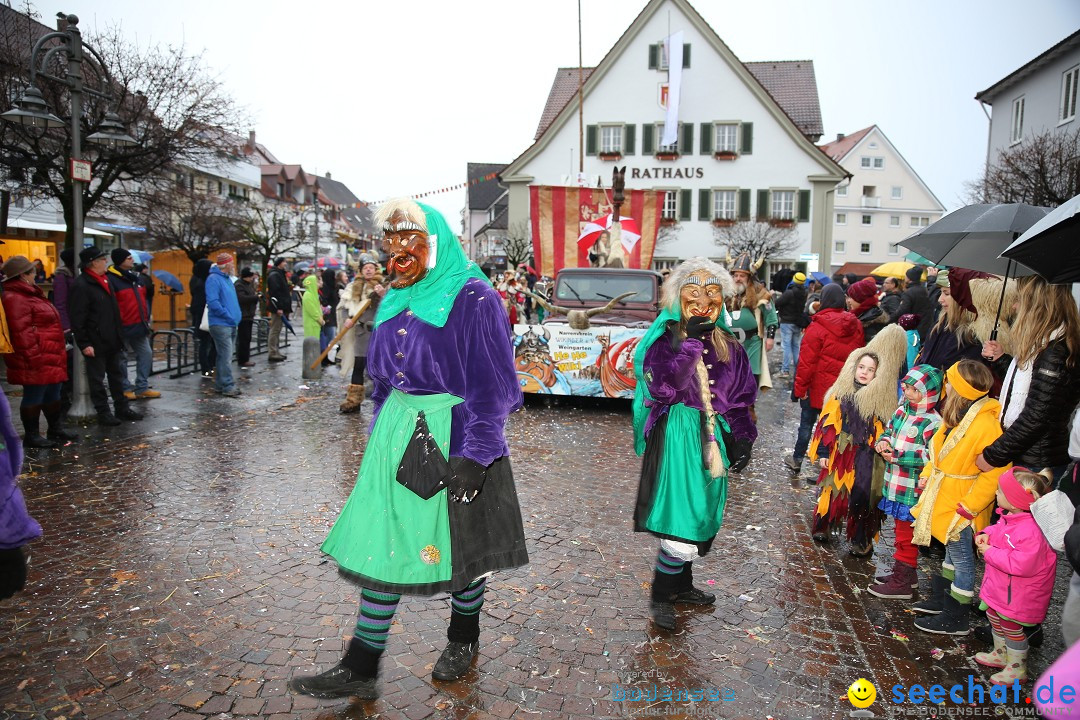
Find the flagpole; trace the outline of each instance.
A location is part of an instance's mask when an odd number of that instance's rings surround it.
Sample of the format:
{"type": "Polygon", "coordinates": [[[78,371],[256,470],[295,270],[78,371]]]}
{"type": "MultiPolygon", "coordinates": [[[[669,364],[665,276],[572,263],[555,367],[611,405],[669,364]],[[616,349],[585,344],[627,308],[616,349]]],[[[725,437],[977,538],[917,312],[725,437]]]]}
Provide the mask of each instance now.
{"type": "Polygon", "coordinates": [[[579,85],[578,89],[579,111],[579,175],[584,173],[584,135],[583,112],[583,66],[582,41],[581,0],[578,0],[578,18],[579,40],[579,85]]]}

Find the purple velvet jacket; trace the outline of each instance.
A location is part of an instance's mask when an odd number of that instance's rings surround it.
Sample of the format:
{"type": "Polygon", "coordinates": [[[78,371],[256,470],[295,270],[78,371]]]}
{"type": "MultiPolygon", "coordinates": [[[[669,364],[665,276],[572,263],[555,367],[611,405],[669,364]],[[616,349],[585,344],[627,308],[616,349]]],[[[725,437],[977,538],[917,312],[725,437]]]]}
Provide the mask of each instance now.
{"type": "Polygon", "coordinates": [[[658,418],[672,405],[680,403],[699,410],[704,410],[695,369],[696,360],[703,357],[710,382],[713,409],[727,421],[735,438],[753,441],[757,439],[757,429],[751,417],[750,406],[754,404],[758,390],[745,349],[738,343],[730,343],[731,357],[728,363],[710,361],[716,356],[710,341],[708,347],[700,340],[686,338],[677,351],[672,348],[672,335],[669,329],[646,350],[644,372],[648,382],[648,389],[654,400],[645,428],[646,436],[658,418]]]}
{"type": "Polygon", "coordinates": [[[504,433],[505,421],[510,413],[521,407],[524,398],[517,379],[506,315],[499,294],[487,283],[475,278],[466,283],[458,295],[444,327],[435,327],[421,320],[410,311],[404,311],[376,327],[371,337],[367,370],[374,383],[373,401],[377,412],[393,389],[419,395],[446,393],[462,398],[463,402],[453,407],[449,455],[466,457],[486,466],[509,452],[504,433]]]}
{"type": "Polygon", "coordinates": [[[12,423],[9,406],[5,396],[0,395],[0,441],[4,447],[0,451],[0,549],[7,550],[17,548],[40,536],[42,532],[40,525],[28,515],[22,495],[15,481],[21,471],[23,452],[21,441],[12,423]]]}

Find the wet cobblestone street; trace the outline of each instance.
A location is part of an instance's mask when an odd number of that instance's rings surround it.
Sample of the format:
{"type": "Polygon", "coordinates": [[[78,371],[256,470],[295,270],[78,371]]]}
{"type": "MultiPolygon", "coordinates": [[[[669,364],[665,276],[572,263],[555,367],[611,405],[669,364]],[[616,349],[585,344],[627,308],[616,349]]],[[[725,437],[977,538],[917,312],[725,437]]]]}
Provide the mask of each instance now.
{"type": "MultiPolygon", "coordinates": [[[[914,628],[907,601],[885,602],[860,591],[891,561],[891,524],[871,560],[851,558],[843,540],[818,547],[807,529],[817,490],[782,466],[794,440],[799,411],[782,386],[762,397],[758,409],[761,437],[748,470],[731,480],[726,517],[711,554],[694,565],[696,582],[717,595],[717,604],[679,613],[680,628],[674,635],[656,630],[648,620],[648,597],[657,540],[630,530],[640,461],[633,453],[629,403],[596,401],[545,403],[533,397],[509,421],[508,434],[531,560],[527,567],[491,578],[481,620],[481,654],[473,670],[455,684],[432,681],[431,668],[445,644],[448,598],[404,598],[391,632],[375,702],[317,700],[289,693],[288,678],[327,669],[337,661],[354,624],[360,595],[317,550],[355,482],[373,408],[368,400],[358,415],[338,414],[346,382],[334,372],[300,390],[299,348],[287,362],[246,373],[241,399],[220,398],[197,376],[151,381],[166,397],[138,404],[147,420],[113,429],[87,427],[82,442],[59,450],[31,450],[22,484],[29,508],[46,532],[34,545],[27,590],[0,605],[0,718],[305,718],[617,718],[622,717],[847,718],[846,688],[860,676],[877,685],[878,700],[869,709],[879,717],[900,716],[889,698],[892,685],[963,683],[988,677],[970,657],[983,646],[972,637],[927,636],[914,628]],[[700,701],[619,700],[619,691],[651,689],[704,693],[700,701]]],[[[1068,581],[1062,558],[1043,647],[1033,651],[1028,669],[1033,678],[1062,651],[1058,620],[1068,581]]],[[[939,560],[920,559],[921,589],[939,560]]]]}

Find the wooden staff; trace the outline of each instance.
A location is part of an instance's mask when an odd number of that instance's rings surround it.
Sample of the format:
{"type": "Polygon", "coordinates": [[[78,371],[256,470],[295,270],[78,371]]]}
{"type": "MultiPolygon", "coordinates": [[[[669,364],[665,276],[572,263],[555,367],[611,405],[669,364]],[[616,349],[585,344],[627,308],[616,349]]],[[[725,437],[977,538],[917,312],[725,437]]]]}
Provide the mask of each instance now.
{"type": "MultiPolygon", "coordinates": [[[[343,327],[314,362],[309,366],[312,371],[327,357],[330,351],[344,336],[352,327],[343,327]]],[[[366,311],[371,303],[371,298],[366,298],[361,304],[360,309],[350,318],[354,325],[362,314],[366,311]]]]}

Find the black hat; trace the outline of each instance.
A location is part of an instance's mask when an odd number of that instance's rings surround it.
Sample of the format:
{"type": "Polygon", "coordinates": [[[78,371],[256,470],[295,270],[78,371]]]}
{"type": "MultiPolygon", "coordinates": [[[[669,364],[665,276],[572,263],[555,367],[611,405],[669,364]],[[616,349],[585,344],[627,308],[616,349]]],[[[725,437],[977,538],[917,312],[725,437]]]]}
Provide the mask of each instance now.
{"type": "Polygon", "coordinates": [[[909,282],[917,283],[921,282],[924,270],[922,266],[917,265],[906,270],[906,277],[909,282]]]}
{"type": "Polygon", "coordinates": [[[83,266],[88,265],[95,260],[106,256],[106,253],[96,246],[92,246],[82,249],[79,254],[80,262],[83,266]]]}
{"type": "Polygon", "coordinates": [[[118,266],[132,255],[129,251],[123,248],[114,248],[110,254],[112,263],[114,266],[118,266]]]}
{"type": "Polygon", "coordinates": [[[285,261],[286,263],[286,258],[282,257],[274,258],[272,265],[276,268],[281,266],[285,261]]]}
{"type": "Polygon", "coordinates": [[[73,267],[74,263],[74,248],[65,248],[60,254],[60,258],[66,267],[73,267]]]}
{"type": "Polygon", "coordinates": [[[241,278],[245,278],[253,276],[254,274],[253,270],[249,267],[246,267],[241,270],[240,275],[241,278]]]}

